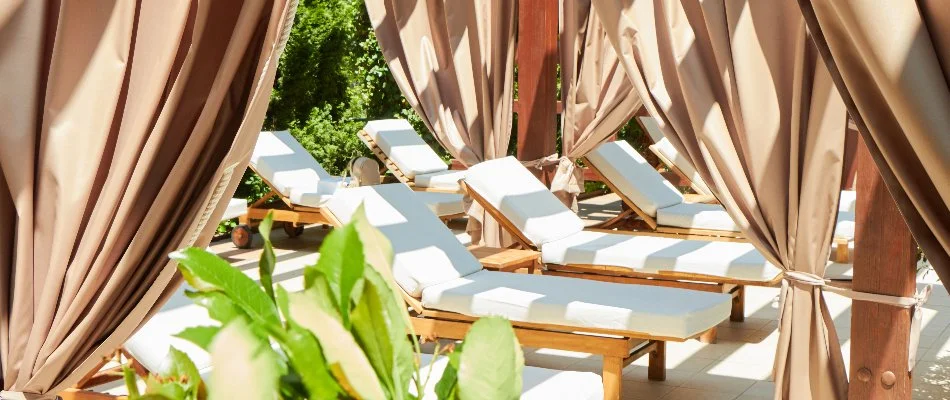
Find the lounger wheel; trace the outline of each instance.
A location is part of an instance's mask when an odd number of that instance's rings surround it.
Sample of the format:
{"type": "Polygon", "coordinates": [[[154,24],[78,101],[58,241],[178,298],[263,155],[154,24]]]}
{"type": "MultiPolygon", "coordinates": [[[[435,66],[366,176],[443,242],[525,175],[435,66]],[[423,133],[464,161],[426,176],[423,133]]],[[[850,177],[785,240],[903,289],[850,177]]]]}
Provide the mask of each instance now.
{"type": "Polygon", "coordinates": [[[232,230],[231,235],[231,239],[233,244],[238,248],[243,249],[247,249],[251,247],[253,231],[248,225],[238,225],[232,230]]]}
{"type": "Polygon", "coordinates": [[[303,234],[304,230],[304,225],[295,225],[286,221],[283,225],[283,229],[287,236],[292,238],[297,237],[303,234]]]}

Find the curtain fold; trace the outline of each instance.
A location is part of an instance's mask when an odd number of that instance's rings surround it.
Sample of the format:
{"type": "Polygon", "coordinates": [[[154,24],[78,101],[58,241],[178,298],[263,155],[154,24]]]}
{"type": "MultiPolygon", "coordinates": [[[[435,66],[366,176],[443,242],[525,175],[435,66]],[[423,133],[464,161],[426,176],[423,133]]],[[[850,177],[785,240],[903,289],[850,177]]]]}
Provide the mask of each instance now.
{"type": "Polygon", "coordinates": [[[5,390],[49,397],[75,383],[104,356],[120,346],[174,290],[180,280],[166,254],[183,246],[206,246],[227,202],[222,202],[238,184],[263,119],[280,52],[292,21],[296,0],[274,0],[163,2],[102,0],[93,4],[49,1],[8,2],[0,5],[0,121],[0,205],[0,326],[0,387],[5,390]]]}
{"type": "Polygon", "coordinates": [[[847,379],[837,336],[819,286],[826,264],[841,186],[847,111],[808,34],[797,4],[790,1],[775,2],[670,0],[594,0],[594,7],[650,115],[654,117],[674,146],[690,160],[750,241],[774,264],[789,272],[782,290],[780,333],[774,374],[777,398],[806,399],[845,398],[847,379]]]}
{"type": "Polygon", "coordinates": [[[568,206],[577,209],[576,196],[584,190],[584,182],[582,170],[576,166],[575,160],[587,154],[618,131],[630,120],[641,105],[640,100],[608,39],[598,16],[592,12],[590,0],[561,0],[560,64],[561,68],[561,88],[563,108],[562,121],[562,156],[551,185],[552,191],[568,206]]]}
{"type": "MultiPolygon", "coordinates": [[[[366,0],[366,6],[380,46],[394,78],[404,96],[439,142],[453,157],[467,166],[506,155],[511,133],[515,44],[516,1],[468,0],[366,0]]],[[[475,207],[469,209],[469,230],[473,243],[482,242],[496,246],[506,242],[500,226],[483,211],[475,207]]]]}
{"type": "Polygon", "coordinates": [[[913,2],[888,2],[886,6],[873,2],[812,0],[799,2],[809,29],[814,32],[822,55],[877,166],[887,187],[916,240],[942,281],[950,283],[950,8],[945,1],[925,0],[913,2]]]}

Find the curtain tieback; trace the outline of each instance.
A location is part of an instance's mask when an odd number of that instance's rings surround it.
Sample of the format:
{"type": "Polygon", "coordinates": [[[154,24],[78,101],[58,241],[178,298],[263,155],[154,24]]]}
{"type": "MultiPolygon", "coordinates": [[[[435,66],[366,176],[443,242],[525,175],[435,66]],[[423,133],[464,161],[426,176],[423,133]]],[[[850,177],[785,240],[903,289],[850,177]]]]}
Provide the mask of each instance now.
{"type": "Polygon", "coordinates": [[[813,286],[817,288],[859,301],[864,301],[904,308],[910,308],[912,312],[908,357],[908,371],[912,371],[916,361],[916,354],[920,336],[922,316],[922,308],[928,301],[932,292],[932,285],[928,284],[912,297],[895,296],[856,291],[852,289],[832,285],[831,281],[814,274],[800,271],[785,271],[783,275],[782,303],[784,303],[785,286],[791,283],[813,286]]]}
{"type": "Polygon", "coordinates": [[[528,168],[542,169],[543,167],[556,164],[560,162],[560,158],[556,152],[547,156],[538,159],[527,161],[521,161],[522,165],[528,168]]]}

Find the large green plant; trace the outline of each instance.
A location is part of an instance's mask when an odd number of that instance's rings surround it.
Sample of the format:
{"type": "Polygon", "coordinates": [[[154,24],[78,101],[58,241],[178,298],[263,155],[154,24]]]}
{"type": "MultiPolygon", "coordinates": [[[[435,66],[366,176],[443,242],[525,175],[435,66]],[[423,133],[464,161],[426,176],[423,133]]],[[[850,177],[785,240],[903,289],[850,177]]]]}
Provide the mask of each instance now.
{"type": "MultiPolygon", "coordinates": [[[[265,242],[259,264],[260,285],[216,255],[199,248],[190,248],[171,254],[192,290],[185,294],[204,308],[221,326],[199,326],[186,329],[177,335],[209,351],[214,368],[207,392],[194,364],[185,354],[173,348],[168,356],[168,370],[147,377],[145,394],[139,393],[132,370],[125,371],[130,400],[143,399],[296,399],[413,399],[424,393],[429,373],[419,368],[419,343],[411,331],[410,317],[392,276],[392,247],[385,237],[367,222],[361,207],[350,223],[329,233],[321,247],[319,262],[304,269],[305,290],[291,294],[272,281],[276,258],[269,239],[271,216],[262,222],[259,230],[265,242]]],[[[438,399],[516,399],[521,391],[522,352],[509,322],[500,318],[483,318],[474,323],[463,343],[448,354],[450,364],[435,387],[438,399]]]]}

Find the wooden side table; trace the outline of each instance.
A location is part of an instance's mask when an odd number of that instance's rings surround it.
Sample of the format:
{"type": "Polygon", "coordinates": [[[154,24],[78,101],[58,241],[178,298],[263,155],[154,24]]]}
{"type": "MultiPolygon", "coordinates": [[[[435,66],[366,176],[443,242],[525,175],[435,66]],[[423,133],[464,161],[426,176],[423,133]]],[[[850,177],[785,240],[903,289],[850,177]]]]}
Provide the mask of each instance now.
{"type": "Polygon", "coordinates": [[[514,272],[523,268],[527,268],[529,274],[534,274],[536,268],[540,263],[540,253],[532,250],[510,249],[481,246],[470,246],[469,250],[482,264],[486,269],[504,272],[514,272]]]}

